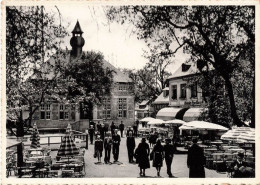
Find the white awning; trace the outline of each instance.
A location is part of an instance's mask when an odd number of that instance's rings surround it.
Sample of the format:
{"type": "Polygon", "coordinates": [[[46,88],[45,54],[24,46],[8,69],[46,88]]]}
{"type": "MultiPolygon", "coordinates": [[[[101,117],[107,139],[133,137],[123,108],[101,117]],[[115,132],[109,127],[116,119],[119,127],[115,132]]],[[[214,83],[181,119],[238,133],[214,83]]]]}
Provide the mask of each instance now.
{"type": "Polygon", "coordinates": [[[165,120],[170,120],[175,119],[175,114],[176,116],[177,112],[181,110],[181,108],[165,107],[167,108],[164,108],[158,111],[157,115],[156,116],[157,119],[161,119],[167,121],[165,120]]]}
{"type": "Polygon", "coordinates": [[[183,117],[183,120],[187,122],[190,121],[198,120],[198,118],[200,115],[205,109],[203,108],[189,108],[185,113],[183,117]]]}

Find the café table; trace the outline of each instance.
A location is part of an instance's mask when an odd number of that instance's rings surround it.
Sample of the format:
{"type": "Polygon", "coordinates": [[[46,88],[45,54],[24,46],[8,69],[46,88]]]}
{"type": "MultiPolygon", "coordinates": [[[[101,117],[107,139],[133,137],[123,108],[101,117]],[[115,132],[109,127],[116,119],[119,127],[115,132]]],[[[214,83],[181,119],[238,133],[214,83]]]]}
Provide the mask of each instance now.
{"type": "Polygon", "coordinates": [[[223,158],[223,153],[214,153],[212,154],[211,154],[213,158],[214,161],[221,161],[223,158]]]}
{"type": "Polygon", "coordinates": [[[31,166],[35,166],[36,161],[30,160],[26,160],[28,161],[25,161],[26,166],[30,167],[31,166]]]}
{"type": "Polygon", "coordinates": [[[244,149],[238,148],[232,148],[227,150],[230,151],[233,153],[244,153],[246,151],[244,149]]]}

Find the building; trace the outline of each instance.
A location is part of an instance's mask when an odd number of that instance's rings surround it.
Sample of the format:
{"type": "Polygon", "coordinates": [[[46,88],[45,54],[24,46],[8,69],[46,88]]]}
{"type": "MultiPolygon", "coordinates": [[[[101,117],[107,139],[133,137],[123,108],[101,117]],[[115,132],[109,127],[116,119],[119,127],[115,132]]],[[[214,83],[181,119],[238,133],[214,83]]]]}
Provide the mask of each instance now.
{"type": "Polygon", "coordinates": [[[146,117],[150,117],[153,113],[154,111],[152,106],[151,105],[152,101],[150,100],[145,100],[140,103],[141,104],[136,105],[135,111],[136,117],[139,120],[146,117]]]}
{"type": "MultiPolygon", "coordinates": [[[[66,128],[69,122],[73,125],[77,125],[78,130],[83,130],[89,128],[89,121],[92,120],[96,121],[105,122],[109,124],[113,121],[118,125],[122,120],[126,126],[134,124],[134,109],[135,105],[134,98],[134,85],[130,78],[108,62],[109,61],[103,61],[103,65],[115,71],[113,78],[113,84],[111,87],[111,95],[103,98],[101,105],[87,105],[80,101],[74,104],[66,102],[61,103],[61,102],[50,101],[40,105],[39,109],[34,113],[33,118],[33,122],[36,122],[39,128],[66,128]]],[[[77,22],[72,32],[73,35],[70,41],[70,44],[72,48],[70,52],[66,50],[66,57],[63,58],[64,62],[72,62],[76,59],[82,55],[82,49],[85,43],[85,41],[82,36],[83,32],[80,26],[79,22],[77,22]]]]}
{"type": "Polygon", "coordinates": [[[168,96],[163,96],[167,94],[162,93],[163,98],[159,96],[157,99],[159,98],[165,102],[164,106],[166,106],[166,97],[168,100],[168,107],[163,108],[159,110],[156,117],[164,120],[177,119],[182,119],[185,121],[190,121],[198,119],[201,112],[203,112],[204,108],[202,108],[205,103],[203,99],[202,90],[195,82],[190,84],[187,82],[198,74],[197,64],[182,64],[173,75],[168,78],[169,82],[169,92],[168,96]]]}
{"type": "Polygon", "coordinates": [[[153,103],[152,101],[153,110],[154,108],[154,113],[157,114],[157,112],[163,108],[168,107],[169,105],[169,87],[165,87],[162,92],[154,101],[153,103]]]}

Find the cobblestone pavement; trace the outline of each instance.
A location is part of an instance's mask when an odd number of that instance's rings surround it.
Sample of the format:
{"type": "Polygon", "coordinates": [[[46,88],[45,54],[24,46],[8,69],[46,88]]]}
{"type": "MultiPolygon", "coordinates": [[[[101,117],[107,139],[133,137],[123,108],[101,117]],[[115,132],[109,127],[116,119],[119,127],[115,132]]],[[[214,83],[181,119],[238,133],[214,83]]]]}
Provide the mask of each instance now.
{"type": "MultiPolygon", "coordinates": [[[[134,178],[139,177],[139,169],[138,164],[132,164],[128,163],[128,160],[126,144],[126,139],[125,137],[121,139],[119,161],[123,164],[111,164],[111,165],[103,163],[104,164],[95,164],[97,161],[97,159],[93,157],[94,151],[94,145],[89,145],[89,149],[85,152],[86,172],[86,177],[92,177],[96,178],[101,177],[113,177],[122,178],[129,177],[134,178]]],[[[186,154],[176,154],[173,159],[172,168],[173,175],[178,178],[187,178],[189,172],[186,164],[187,156],[186,154]]],[[[227,177],[227,173],[218,173],[214,170],[205,169],[206,173],[206,177],[211,178],[223,178],[227,177]]],[[[157,173],[156,174],[156,169],[152,165],[152,161],[150,163],[152,167],[146,170],[146,177],[156,177],[157,173]]],[[[161,177],[168,178],[166,171],[166,166],[165,161],[161,170],[161,177]]],[[[139,137],[136,141],[136,145],[140,144],[141,139],[139,137]]],[[[111,153],[111,161],[113,161],[113,156],[111,153]]],[[[104,153],[103,151],[102,162],[104,158],[104,153]]]]}

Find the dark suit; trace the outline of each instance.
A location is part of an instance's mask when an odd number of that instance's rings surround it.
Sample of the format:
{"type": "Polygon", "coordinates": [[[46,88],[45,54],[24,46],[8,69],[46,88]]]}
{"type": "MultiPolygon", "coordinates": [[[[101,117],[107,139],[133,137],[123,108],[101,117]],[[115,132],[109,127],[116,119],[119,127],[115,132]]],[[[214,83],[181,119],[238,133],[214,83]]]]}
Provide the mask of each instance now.
{"type": "Polygon", "coordinates": [[[192,178],[205,178],[205,171],[204,167],[205,163],[205,159],[204,152],[202,148],[196,144],[194,144],[189,148],[188,153],[187,160],[187,164],[189,168],[189,177],[192,178]]]}
{"type": "Polygon", "coordinates": [[[119,126],[119,129],[121,133],[121,137],[123,137],[124,125],[122,122],[119,126]]]}
{"type": "Polygon", "coordinates": [[[244,161],[241,162],[241,163],[236,160],[230,165],[232,166],[230,166],[232,171],[234,172],[233,177],[236,178],[242,178],[247,177],[247,174],[240,171],[239,168],[243,167],[242,166],[246,167],[249,165],[244,161]],[[236,171],[234,168],[236,165],[238,169],[236,171]]]}
{"type": "Polygon", "coordinates": [[[115,135],[112,137],[113,143],[113,152],[114,160],[117,161],[118,161],[119,155],[119,147],[121,140],[120,136],[119,135],[115,135]]]}
{"type": "Polygon", "coordinates": [[[165,156],[165,160],[167,168],[167,174],[170,176],[172,176],[171,167],[172,162],[174,154],[176,150],[176,146],[171,144],[166,144],[164,147],[165,156]]]}
{"type": "Polygon", "coordinates": [[[105,156],[104,160],[106,162],[104,163],[110,162],[110,157],[112,145],[113,143],[112,138],[105,137],[104,142],[105,156]]]}
{"type": "Polygon", "coordinates": [[[133,137],[128,136],[127,139],[126,143],[127,141],[127,146],[128,154],[129,162],[133,162],[134,150],[136,145],[135,144],[135,138],[133,137]]]}
{"type": "Polygon", "coordinates": [[[90,143],[93,144],[94,128],[89,128],[89,131],[88,131],[90,138],[90,143]]]}

